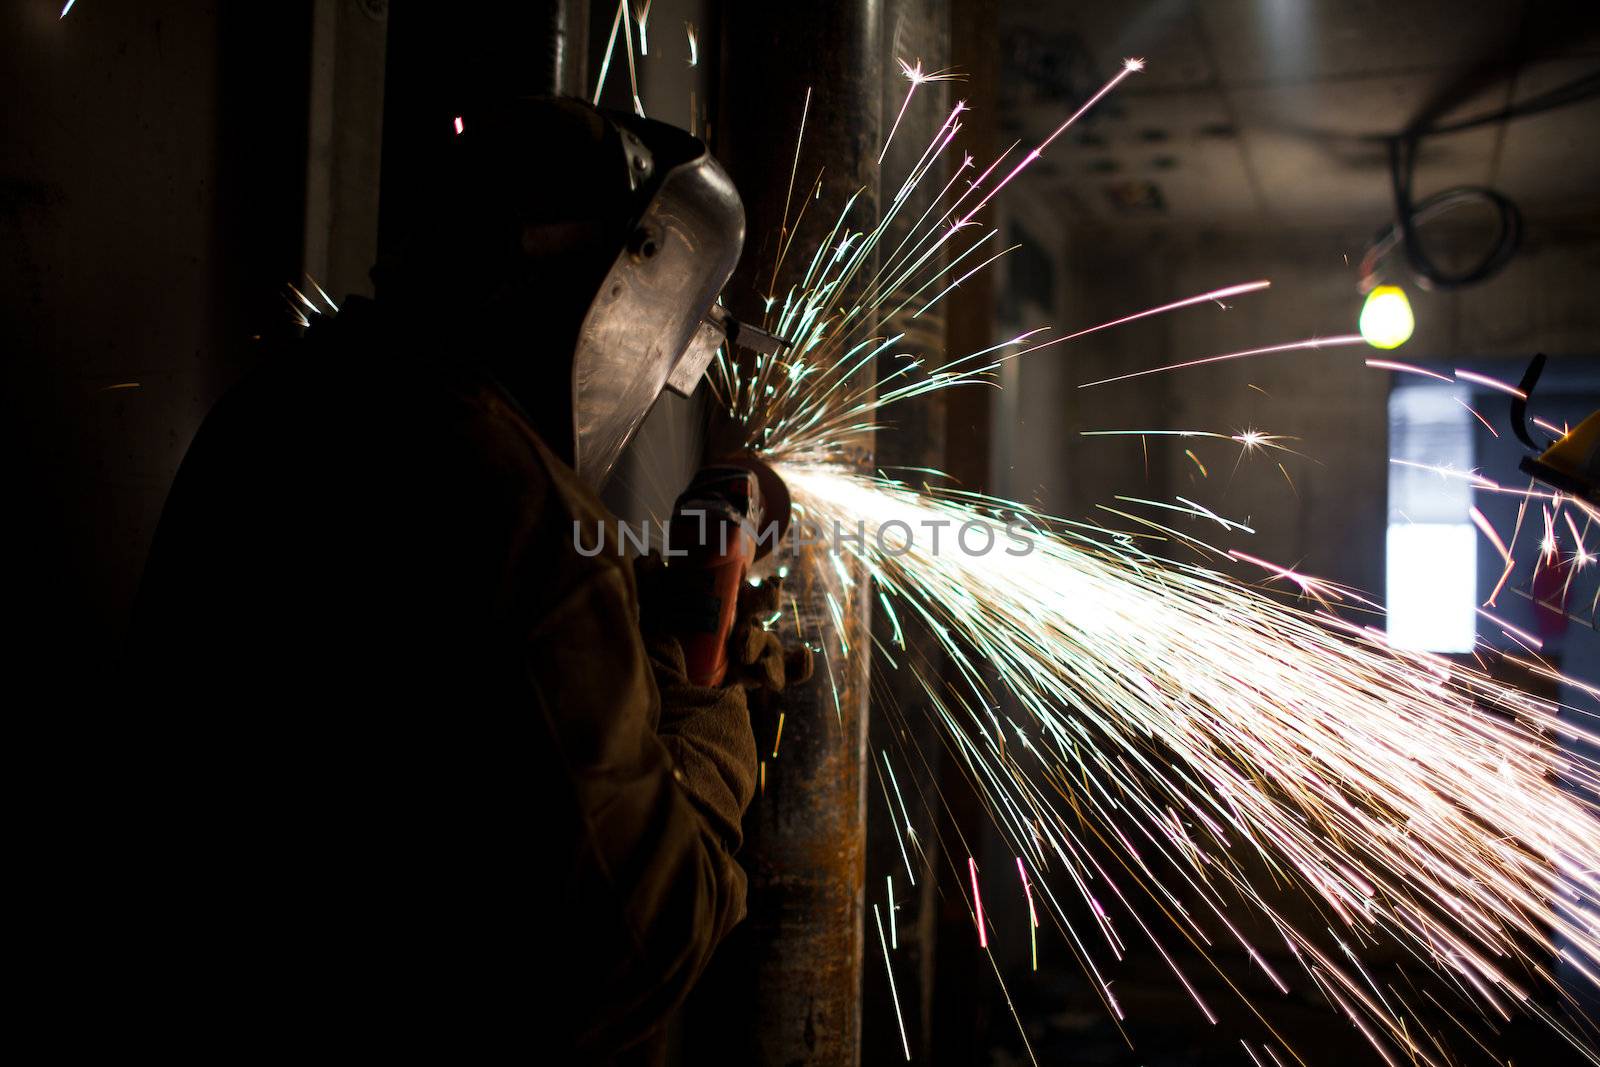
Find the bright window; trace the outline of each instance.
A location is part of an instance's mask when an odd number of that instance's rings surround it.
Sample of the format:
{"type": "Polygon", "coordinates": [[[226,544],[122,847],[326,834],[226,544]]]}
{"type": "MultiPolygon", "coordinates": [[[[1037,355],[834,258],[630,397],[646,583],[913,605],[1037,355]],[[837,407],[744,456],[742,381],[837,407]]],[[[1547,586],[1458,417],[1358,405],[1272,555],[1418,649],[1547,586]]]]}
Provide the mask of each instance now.
{"type": "Polygon", "coordinates": [[[1476,638],[1476,533],[1468,514],[1472,504],[1472,488],[1468,481],[1406,464],[1418,464],[1465,473],[1472,469],[1474,458],[1472,414],[1464,405],[1468,395],[1452,384],[1407,384],[1396,387],[1389,398],[1390,456],[1398,462],[1390,466],[1386,580],[1387,626],[1390,641],[1398,647],[1439,652],[1470,652],[1476,638]]]}

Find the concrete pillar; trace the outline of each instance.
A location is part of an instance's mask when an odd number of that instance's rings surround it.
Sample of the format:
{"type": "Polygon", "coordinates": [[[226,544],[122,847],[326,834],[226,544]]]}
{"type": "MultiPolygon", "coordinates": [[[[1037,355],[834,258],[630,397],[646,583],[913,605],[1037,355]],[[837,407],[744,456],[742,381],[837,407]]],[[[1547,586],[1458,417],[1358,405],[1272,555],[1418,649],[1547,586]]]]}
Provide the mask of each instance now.
{"type": "MultiPolygon", "coordinates": [[[[286,321],[277,293],[299,270],[308,5],[294,0],[269,6],[152,0],[139,5],[77,5],[63,19],[61,3],[9,3],[0,17],[0,76],[8,115],[0,158],[0,284],[8,298],[0,313],[0,432],[12,478],[8,498],[13,569],[7,595],[14,615],[30,620],[11,660],[42,683],[75,706],[104,707],[103,685],[115,694],[124,677],[116,665],[149,543],[173,475],[201,419],[215,399],[260,352],[252,338],[286,321]]],[[[75,749],[70,762],[76,774],[84,755],[75,749]]]]}

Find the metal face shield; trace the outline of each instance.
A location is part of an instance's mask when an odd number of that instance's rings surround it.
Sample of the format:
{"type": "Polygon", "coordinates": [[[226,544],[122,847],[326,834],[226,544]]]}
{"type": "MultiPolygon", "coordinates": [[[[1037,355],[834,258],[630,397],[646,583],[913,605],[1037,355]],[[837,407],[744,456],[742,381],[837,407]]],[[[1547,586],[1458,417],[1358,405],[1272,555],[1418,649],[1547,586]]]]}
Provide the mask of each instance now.
{"type": "Polygon", "coordinates": [[[659,173],[657,188],[603,282],[579,332],[572,377],[576,472],[590,486],[598,489],[665,386],[688,396],[728,332],[714,302],[737,264],[744,237],[744,209],[730,179],[697,139],[662,124],[636,121],[623,135],[632,171],[646,178],[659,173]]]}

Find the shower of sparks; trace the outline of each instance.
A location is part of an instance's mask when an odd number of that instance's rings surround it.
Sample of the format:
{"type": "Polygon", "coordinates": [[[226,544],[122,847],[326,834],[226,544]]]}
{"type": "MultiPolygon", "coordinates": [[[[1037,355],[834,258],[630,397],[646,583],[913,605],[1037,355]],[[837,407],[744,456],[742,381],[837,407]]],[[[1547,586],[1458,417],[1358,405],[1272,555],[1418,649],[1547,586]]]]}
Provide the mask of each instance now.
{"type": "MultiPolygon", "coordinates": [[[[1600,939],[1588,917],[1599,896],[1600,826],[1561,783],[1591,791],[1600,786],[1598,769],[1559,743],[1600,740],[1553,706],[1434,656],[1393,652],[1380,637],[1330,614],[1290,608],[1202,568],[1173,564],[1078,527],[1028,535],[1029,555],[934,553],[921,544],[897,556],[877,549],[882,531],[986,525],[994,533],[1006,503],[922,492],[827,465],[783,464],[783,474],[810,514],[849,529],[867,523],[865,546],[841,545],[910,611],[922,616],[961,672],[993,671],[1018,711],[996,718],[974,694],[955,698],[923,680],[934,713],[1014,848],[1035,866],[1132,908],[1131,891],[1153,896],[1197,945],[1229,937],[1283,990],[1289,986],[1228,911],[1231,896],[1247,900],[1316,986],[1326,988],[1380,1051],[1428,1064],[1444,1063],[1408,1033],[1405,1014],[1377,994],[1365,972],[1295,924],[1253,883],[1246,857],[1263,857],[1275,876],[1319,901],[1346,943],[1394,942],[1458,990],[1466,1004],[1501,1018],[1516,1006],[1540,1014],[1588,1055],[1587,1045],[1529,997],[1518,970],[1555,985],[1536,945],[1581,970],[1600,966],[1600,939]],[[1126,883],[1096,857],[1094,841],[1115,847],[1128,874],[1126,883]],[[1180,888],[1201,896],[1198,913],[1177,895],[1180,888]],[[1505,721],[1482,714],[1480,703],[1504,712],[1505,721]]],[[[1300,582],[1319,601],[1315,580],[1238,552],[1238,557],[1300,582]]],[[[1107,951],[1120,960],[1127,948],[1092,904],[1107,951]]],[[[975,920],[987,943],[975,862],[968,858],[975,920]]],[[[1532,636],[1485,612],[1496,625],[1536,648],[1532,636]]],[[[1132,914],[1152,947],[1166,955],[1157,934],[1132,914]]],[[[1098,975],[1086,946],[1077,941],[1079,961],[1098,975]]],[[[1064,925],[1054,891],[1039,884],[1064,925]]]]}
{"type": "MultiPolygon", "coordinates": [[[[1235,549],[1223,550],[1124,510],[1152,534],[1129,535],[950,486],[923,470],[916,485],[861,469],[885,408],[950,387],[992,386],[1003,362],[1027,353],[1036,330],[947,361],[901,351],[890,296],[905,309],[946,281],[994,231],[972,220],[1002,187],[1138,64],[1133,62],[1000,180],[992,180],[1010,149],[971,178],[967,156],[908,229],[898,225],[916,189],[953,144],[965,104],[957,104],[871,226],[854,223],[855,197],[823,232],[787,292],[771,286],[768,327],[791,343],[782,354],[739,361],[721,352],[710,377],[723,419],[783,475],[798,521],[847,534],[807,553],[821,620],[793,611],[793,634],[822,656],[821,683],[839,689],[833,659],[848,655],[839,622],[861,595],[882,606],[896,633],[882,660],[916,680],[928,715],[1017,858],[1032,929],[1045,911],[1118,1025],[1125,1016],[1102,966],[1145,946],[1163,960],[1209,1022],[1218,1018],[1169,946],[1188,945],[1274,1037],[1259,1045],[1278,1067],[1282,1036],[1222,968],[1223,947],[1235,944],[1282,994],[1296,987],[1341,1012],[1387,1064],[1438,1067],[1454,1062],[1416,1011],[1433,1004],[1471,1035],[1474,1016],[1502,1023],[1516,1011],[1536,1016],[1598,1066],[1577,999],[1555,980],[1558,964],[1600,986],[1600,829],[1590,797],[1600,790],[1600,766],[1580,751],[1600,741],[1585,719],[1440,656],[1391,648],[1381,630],[1345,617],[1378,607],[1357,592],[1235,549]],[[1157,554],[1166,541],[1204,548],[1219,567],[1241,568],[1303,598],[1292,604],[1223,572],[1157,554]],[[1381,946],[1400,952],[1407,994],[1363,964],[1381,946]],[[928,655],[902,656],[908,617],[950,670],[927,674],[928,655]],[[1280,975],[1257,939],[1280,943],[1294,963],[1280,975]],[[1532,988],[1564,998],[1571,1015],[1534,998],[1532,988]]],[[[887,751],[877,778],[913,885],[921,850],[887,751]]],[[[1089,383],[1093,385],[1246,357],[1364,344],[1356,334],[1268,345],[1089,383]]],[[[1528,651],[1509,658],[1533,675],[1600,696],[1539,659],[1533,637],[1484,612],[1528,651]]],[[[1560,495],[1501,486],[1478,474],[1409,463],[1488,489],[1600,514],[1560,495]]],[[[1208,520],[1229,536],[1252,529],[1200,505],[1119,498],[1208,520]]],[[[969,851],[966,876],[980,947],[988,940],[975,858],[969,851]]],[[[1249,428],[1222,437],[1246,452],[1281,447],[1274,436],[1249,428]]],[[[1154,308],[1132,319],[1219,299],[1211,293],[1154,308]]],[[[875,906],[887,968],[888,942],[875,906]]]]}

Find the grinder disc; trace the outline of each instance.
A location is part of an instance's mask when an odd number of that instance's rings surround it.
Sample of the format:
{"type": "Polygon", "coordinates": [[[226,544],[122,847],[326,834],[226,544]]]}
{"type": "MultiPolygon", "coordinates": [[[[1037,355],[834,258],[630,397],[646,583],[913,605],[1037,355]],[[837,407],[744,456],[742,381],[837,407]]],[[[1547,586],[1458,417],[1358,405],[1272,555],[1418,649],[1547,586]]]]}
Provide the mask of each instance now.
{"type": "Polygon", "coordinates": [[[764,533],[769,524],[776,523],[778,527],[776,538],[767,539],[758,537],[756,560],[765,557],[786,533],[791,518],[791,499],[786,484],[768,464],[750,454],[741,454],[719,460],[718,464],[748,470],[756,475],[761,495],[763,510],[760,533],[764,533]]]}

